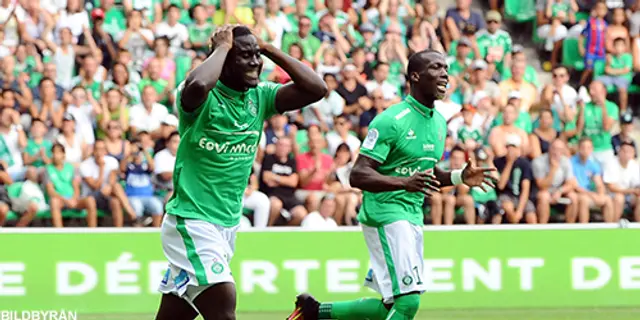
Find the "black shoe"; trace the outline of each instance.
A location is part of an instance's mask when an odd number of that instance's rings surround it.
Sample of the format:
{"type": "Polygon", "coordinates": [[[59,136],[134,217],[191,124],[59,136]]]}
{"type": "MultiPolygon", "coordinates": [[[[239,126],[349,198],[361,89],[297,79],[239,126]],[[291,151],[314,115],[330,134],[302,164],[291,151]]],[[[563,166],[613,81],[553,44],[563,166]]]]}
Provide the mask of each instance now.
{"type": "Polygon", "coordinates": [[[297,296],[294,310],[285,320],[318,320],[318,315],[320,304],[318,301],[309,294],[304,293],[297,296]]]}

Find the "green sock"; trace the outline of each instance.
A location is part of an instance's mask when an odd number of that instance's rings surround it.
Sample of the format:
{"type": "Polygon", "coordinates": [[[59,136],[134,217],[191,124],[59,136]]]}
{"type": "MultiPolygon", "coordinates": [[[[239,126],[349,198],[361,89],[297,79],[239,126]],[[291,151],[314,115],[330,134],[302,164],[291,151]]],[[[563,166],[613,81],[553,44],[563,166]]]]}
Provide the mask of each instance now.
{"type": "Polygon", "coordinates": [[[420,296],[417,294],[410,294],[396,298],[394,304],[392,308],[389,312],[385,320],[413,320],[418,310],[420,303],[420,296]]]}
{"type": "Polygon", "coordinates": [[[355,320],[369,319],[370,320],[385,320],[388,312],[381,300],[377,299],[364,298],[359,300],[327,303],[321,303],[319,311],[319,319],[355,320]]]}

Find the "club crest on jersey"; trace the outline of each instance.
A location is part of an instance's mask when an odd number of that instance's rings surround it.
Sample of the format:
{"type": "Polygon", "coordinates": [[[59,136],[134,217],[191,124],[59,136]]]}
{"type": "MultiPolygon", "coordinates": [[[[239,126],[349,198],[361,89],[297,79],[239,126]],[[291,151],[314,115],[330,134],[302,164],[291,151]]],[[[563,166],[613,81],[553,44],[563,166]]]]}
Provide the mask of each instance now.
{"type": "Polygon", "coordinates": [[[411,129],[410,128],[407,134],[406,139],[409,140],[416,139],[416,137],[415,132],[411,129]]]}
{"type": "Polygon", "coordinates": [[[247,105],[247,109],[249,113],[253,116],[257,116],[257,108],[252,100],[248,100],[247,105]]]}

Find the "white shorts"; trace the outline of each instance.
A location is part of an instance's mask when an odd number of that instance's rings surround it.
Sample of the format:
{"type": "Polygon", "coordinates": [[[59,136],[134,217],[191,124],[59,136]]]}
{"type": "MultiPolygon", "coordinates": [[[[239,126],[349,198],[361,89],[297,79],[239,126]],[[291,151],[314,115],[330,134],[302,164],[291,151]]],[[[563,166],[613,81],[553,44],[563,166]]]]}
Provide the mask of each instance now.
{"type": "Polygon", "coordinates": [[[207,288],[217,283],[234,282],[229,264],[234,252],[236,231],[238,227],[227,228],[200,220],[186,219],[169,214],[164,217],[161,229],[161,238],[164,255],[169,260],[169,266],[158,290],[163,293],[171,293],[183,298],[193,305],[195,298],[207,288]]]}
{"type": "Polygon", "coordinates": [[[423,237],[423,228],[405,221],[398,221],[378,228],[363,225],[362,228],[370,256],[371,267],[365,280],[364,285],[380,293],[384,303],[392,303],[397,296],[412,292],[425,292],[423,281],[423,252],[424,248],[423,237]]]}

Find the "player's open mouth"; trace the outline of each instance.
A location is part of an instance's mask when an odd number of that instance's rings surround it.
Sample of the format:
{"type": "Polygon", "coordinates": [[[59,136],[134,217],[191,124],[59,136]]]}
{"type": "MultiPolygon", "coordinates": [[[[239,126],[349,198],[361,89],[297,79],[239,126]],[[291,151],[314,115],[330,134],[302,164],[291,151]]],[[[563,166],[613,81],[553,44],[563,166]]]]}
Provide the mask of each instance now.
{"type": "Polygon", "coordinates": [[[247,79],[257,79],[259,78],[259,74],[258,70],[252,70],[254,71],[250,71],[245,74],[247,79]]]}
{"type": "Polygon", "coordinates": [[[445,82],[441,82],[437,84],[437,88],[439,92],[446,93],[447,89],[447,83],[445,82]]]}

